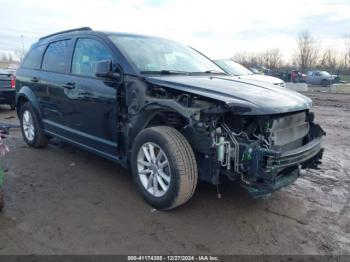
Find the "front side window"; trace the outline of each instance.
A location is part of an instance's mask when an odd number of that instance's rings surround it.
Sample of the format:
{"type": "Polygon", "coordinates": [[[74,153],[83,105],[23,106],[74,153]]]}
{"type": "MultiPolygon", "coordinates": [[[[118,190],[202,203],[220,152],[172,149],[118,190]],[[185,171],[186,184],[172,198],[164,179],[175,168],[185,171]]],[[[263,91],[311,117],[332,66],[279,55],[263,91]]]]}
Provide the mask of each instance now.
{"type": "Polygon", "coordinates": [[[41,46],[37,46],[32,48],[29,52],[24,61],[22,65],[23,68],[34,69],[39,69],[41,64],[42,56],[46,46],[42,45],[41,46]]]}
{"type": "Polygon", "coordinates": [[[187,73],[191,73],[213,71],[224,74],[224,72],[215,64],[212,61],[190,47],[181,44],[170,40],[153,37],[113,35],[108,36],[112,41],[133,63],[137,68],[139,72],[144,74],[165,71],[170,71],[187,73]]]}
{"type": "Polygon", "coordinates": [[[42,69],[45,70],[61,73],[64,73],[66,68],[67,60],[67,56],[69,44],[69,40],[62,40],[64,41],[59,41],[51,43],[46,50],[43,60],[42,65],[42,69]]]}
{"type": "Polygon", "coordinates": [[[74,52],[72,63],[72,71],[71,69],[72,74],[87,76],[95,76],[95,66],[98,61],[107,60],[112,60],[112,56],[110,52],[103,44],[96,40],[92,39],[78,39],[74,52]]]}

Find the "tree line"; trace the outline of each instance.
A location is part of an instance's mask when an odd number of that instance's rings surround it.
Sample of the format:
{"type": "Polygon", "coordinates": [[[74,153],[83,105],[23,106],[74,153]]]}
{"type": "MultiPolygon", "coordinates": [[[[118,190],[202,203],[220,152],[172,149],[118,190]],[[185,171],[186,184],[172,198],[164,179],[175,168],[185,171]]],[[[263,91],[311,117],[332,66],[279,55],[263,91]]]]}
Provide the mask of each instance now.
{"type": "Polygon", "coordinates": [[[26,53],[26,50],[22,49],[17,49],[12,52],[18,57],[14,57],[11,52],[5,51],[1,51],[0,49],[0,62],[6,62],[10,63],[14,62],[18,62],[18,58],[20,62],[21,61],[22,61],[26,53]]]}
{"type": "Polygon", "coordinates": [[[296,46],[291,61],[287,62],[283,60],[282,54],[279,48],[272,48],[259,53],[237,52],[231,59],[248,67],[262,66],[272,70],[286,70],[297,69],[303,72],[307,72],[308,70],[317,69],[326,70],[332,73],[350,74],[350,35],[344,35],[344,50],[340,51],[334,48],[329,47],[322,49],[317,39],[308,31],[303,31],[296,37],[296,46]]]}
{"type": "MultiPolygon", "coordinates": [[[[296,46],[291,61],[285,61],[279,48],[272,48],[268,49],[263,52],[254,53],[244,52],[236,52],[231,59],[247,67],[264,67],[273,71],[284,70],[292,70],[297,69],[303,72],[307,72],[308,70],[317,69],[326,70],[332,73],[350,74],[350,34],[346,34],[344,37],[344,50],[340,51],[334,48],[329,47],[322,49],[317,39],[307,30],[300,32],[296,39],[296,46]]],[[[14,61],[12,57],[0,52],[0,61],[5,62],[12,62],[14,61]]],[[[26,50],[22,49],[16,49],[14,52],[22,62],[23,57],[25,56],[26,50]]]]}

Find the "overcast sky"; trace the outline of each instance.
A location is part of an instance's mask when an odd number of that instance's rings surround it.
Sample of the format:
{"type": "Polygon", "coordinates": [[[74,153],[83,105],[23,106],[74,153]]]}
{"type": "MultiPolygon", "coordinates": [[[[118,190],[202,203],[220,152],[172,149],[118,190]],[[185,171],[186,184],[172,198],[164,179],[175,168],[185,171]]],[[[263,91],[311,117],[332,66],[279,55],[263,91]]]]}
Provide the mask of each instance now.
{"type": "Polygon", "coordinates": [[[343,37],[345,33],[350,34],[350,0],[331,0],[305,1],[293,0],[285,1],[263,0],[259,1],[245,0],[236,1],[230,0],[114,0],[62,0],[58,1],[40,0],[0,0],[0,50],[13,50],[22,47],[21,35],[23,35],[23,42],[26,49],[41,36],[62,30],[78,27],[89,26],[96,30],[128,32],[160,36],[182,42],[195,48],[213,58],[223,58],[230,57],[237,51],[251,51],[256,52],[277,47],[281,49],[285,59],[289,59],[295,48],[295,39],[300,30],[310,30],[320,41],[323,46],[330,46],[341,50],[344,44],[343,37]]]}

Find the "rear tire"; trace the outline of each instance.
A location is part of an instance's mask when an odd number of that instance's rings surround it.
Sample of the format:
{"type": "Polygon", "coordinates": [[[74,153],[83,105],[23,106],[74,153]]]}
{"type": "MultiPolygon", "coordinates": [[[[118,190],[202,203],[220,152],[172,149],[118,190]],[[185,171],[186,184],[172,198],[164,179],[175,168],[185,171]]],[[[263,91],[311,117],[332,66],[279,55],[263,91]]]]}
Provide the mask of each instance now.
{"type": "Polygon", "coordinates": [[[20,117],[20,121],[22,133],[24,140],[28,146],[36,148],[45,147],[48,143],[48,137],[44,134],[42,129],[40,126],[37,115],[33,108],[29,102],[25,102],[21,107],[20,117]]]}
{"type": "Polygon", "coordinates": [[[321,82],[321,86],[326,87],[329,85],[329,81],[325,79],[324,78],[321,82]]]}
{"type": "Polygon", "coordinates": [[[190,145],[184,136],[174,128],[165,126],[159,126],[146,129],[140,132],[134,141],[132,149],[131,163],[134,178],[139,190],[146,201],[151,205],[158,209],[167,210],[175,208],[187,202],[192,196],[196,188],[197,182],[197,165],[194,153],[190,145]]]}
{"type": "Polygon", "coordinates": [[[10,105],[11,109],[11,110],[15,110],[16,109],[16,105],[12,104],[14,105],[10,105]]]}

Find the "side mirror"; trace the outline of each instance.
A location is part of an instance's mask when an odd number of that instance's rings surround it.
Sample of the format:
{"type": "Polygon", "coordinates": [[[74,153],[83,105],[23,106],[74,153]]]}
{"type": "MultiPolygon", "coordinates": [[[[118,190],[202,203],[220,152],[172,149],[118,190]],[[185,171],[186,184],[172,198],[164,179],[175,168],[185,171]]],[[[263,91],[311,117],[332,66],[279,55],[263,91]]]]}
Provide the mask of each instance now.
{"type": "Polygon", "coordinates": [[[112,72],[112,61],[110,60],[104,60],[102,61],[98,61],[95,65],[95,75],[98,77],[110,77],[110,76],[112,72]]]}
{"type": "Polygon", "coordinates": [[[118,63],[113,69],[113,65],[111,60],[101,60],[103,61],[98,61],[95,66],[95,75],[98,77],[103,77],[112,79],[116,80],[118,84],[121,84],[123,81],[123,73],[122,68],[118,63]]]}

